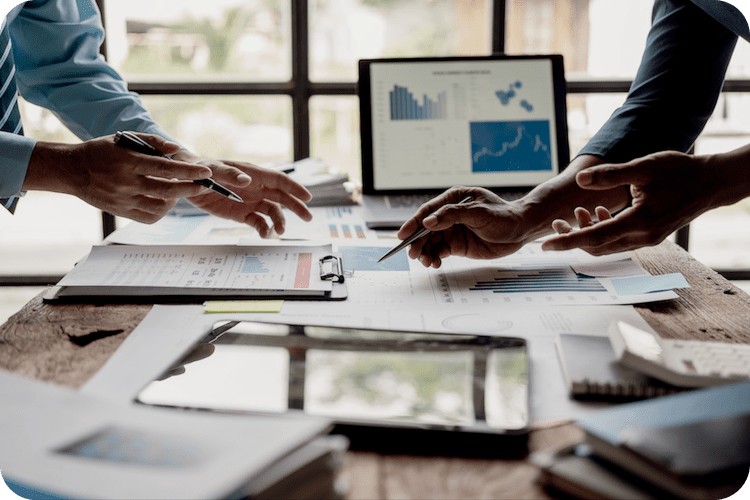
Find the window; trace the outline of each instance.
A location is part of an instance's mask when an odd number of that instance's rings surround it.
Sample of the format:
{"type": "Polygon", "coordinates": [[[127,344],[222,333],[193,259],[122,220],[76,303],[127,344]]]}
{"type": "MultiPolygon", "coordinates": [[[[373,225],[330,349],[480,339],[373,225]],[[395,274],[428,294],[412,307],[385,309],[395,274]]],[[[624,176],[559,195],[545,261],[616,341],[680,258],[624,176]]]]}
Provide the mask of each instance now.
{"type": "MultiPolygon", "coordinates": [[[[202,154],[261,163],[317,156],[357,180],[360,168],[358,105],[356,97],[356,61],[361,58],[445,55],[481,55],[493,52],[524,53],[555,52],[564,54],[569,89],[568,106],[571,151],[574,155],[624,99],[638,64],[650,23],[652,0],[353,0],[158,0],[97,0],[107,29],[105,56],[142,96],[156,120],[175,137],[202,154]]],[[[9,283],[21,275],[24,283],[48,283],[64,273],[119,222],[72,197],[32,192],[13,217],[0,213],[2,263],[0,282],[9,283]]],[[[746,143],[750,134],[742,120],[750,99],[750,45],[740,42],[729,72],[728,90],[695,150],[700,153],[746,143]]],[[[750,268],[750,257],[746,257],[737,234],[735,214],[748,212],[743,203],[715,215],[725,222],[696,221],[691,246],[700,260],[719,268],[750,268]],[[737,256],[708,256],[707,243],[727,241],[737,248],[737,256]],[[721,235],[714,233],[724,225],[728,229],[721,235]]],[[[25,103],[22,111],[27,133],[46,140],[77,141],[50,113],[25,103]]]]}

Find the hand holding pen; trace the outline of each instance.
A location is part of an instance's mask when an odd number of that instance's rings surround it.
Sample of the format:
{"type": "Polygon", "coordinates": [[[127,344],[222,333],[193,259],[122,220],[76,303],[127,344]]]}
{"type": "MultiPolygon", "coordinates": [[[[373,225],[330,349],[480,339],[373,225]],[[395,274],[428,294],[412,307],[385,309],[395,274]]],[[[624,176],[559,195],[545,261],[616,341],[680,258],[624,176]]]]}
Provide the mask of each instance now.
{"type": "MultiPolygon", "coordinates": [[[[132,132],[125,131],[121,131],[116,133],[114,140],[117,145],[127,148],[140,153],[152,156],[158,156],[171,159],[171,156],[165,156],[155,148],[132,132]]],[[[241,203],[243,202],[242,198],[230,190],[210,179],[202,179],[192,181],[210,189],[234,201],[241,203]]]]}
{"type": "MultiPolygon", "coordinates": [[[[416,232],[396,246],[390,250],[385,254],[377,261],[378,263],[383,261],[394,255],[411,244],[415,241],[425,236],[431,232],[431,229],[423,228],[416,232]]],[[[474,198],[471,196],[467,196],[457,203],[462,204],[469,202],[474,198]]]]}
{"type": "Polygon", "coordinates": [[[525,199],[509,201],[484,188],[455,186],[422,205],[411,218],[402,225],[397,236],[401,239],[407,239],[422,228],[428,228],[432,233],[427,237],[419,238],[412,242],[408,252],[409,258],[418,260],[424,267],[440,268],[443,260],[452,255],[474,259],[493,259],[506,256],[516,252],[524,245],[545,234],[542,230],[537,229],[538,223],[529,212],[525,199]],[[468,203],[466,197],[472,197],[468,203]]]}

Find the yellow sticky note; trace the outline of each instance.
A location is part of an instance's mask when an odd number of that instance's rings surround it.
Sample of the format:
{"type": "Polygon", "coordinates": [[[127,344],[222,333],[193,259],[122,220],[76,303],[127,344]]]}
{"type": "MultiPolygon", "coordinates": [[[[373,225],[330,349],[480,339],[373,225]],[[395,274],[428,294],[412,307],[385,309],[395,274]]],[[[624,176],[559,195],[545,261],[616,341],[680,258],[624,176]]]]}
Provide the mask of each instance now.
{"type": "Polygon", "coordinates": [[[213,301],[208,301],[204,303],[204,313],[280,313],[284,300],[230,300],[222,301],[217,300],[213,301]]]}

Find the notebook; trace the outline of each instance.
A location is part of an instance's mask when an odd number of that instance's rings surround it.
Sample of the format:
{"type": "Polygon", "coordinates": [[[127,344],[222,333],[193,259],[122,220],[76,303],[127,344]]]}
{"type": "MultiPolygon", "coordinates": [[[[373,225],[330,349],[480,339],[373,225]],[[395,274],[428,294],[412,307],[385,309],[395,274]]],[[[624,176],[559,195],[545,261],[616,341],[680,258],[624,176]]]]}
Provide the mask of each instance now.
{"type": "Polygon", "coordinates": [[[510,56],[498,55],[479,57],[372,59],[359,61],[359,83],[364,220],[370,228],[397,228],[414,213],[421,203],[455,185],[481,186],[509,198],[518,198],[535,186],[555,176],[569,163],[563,58],[559,55],[510,56]]]}

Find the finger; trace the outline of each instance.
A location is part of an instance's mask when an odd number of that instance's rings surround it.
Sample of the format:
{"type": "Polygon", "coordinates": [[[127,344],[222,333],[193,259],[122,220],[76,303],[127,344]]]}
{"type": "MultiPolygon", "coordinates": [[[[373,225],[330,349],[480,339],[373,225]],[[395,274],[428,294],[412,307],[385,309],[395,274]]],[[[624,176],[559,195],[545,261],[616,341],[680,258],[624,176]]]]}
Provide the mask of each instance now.
{"type": "Polygon", "coordinates": [[[280,193],[280,196],[275,201],[290,210],[303,220],[308,221],[312,220],[313,215],[305,203],[298,198],[287,193],[280,193]]]}
{"type": "Polygon", "coordinates": [[[174,181],[161,178],[143,177],[137,185],[138,194],[158,198],[176,200],[180,198],[190,198],[207,192],[208,188],[191,181],[174,181]]]}
{"type": "Polygon", "coordinates": [[[180,151],[181,147],[179,144],[168,140],[158,135],[139,132],[132,132],[132,133],[148,143],[164,155],[170,156],[180,151]]]}
{"type": "Polygon", "coordinates": [[[270,228],[267,223],[265,219],[260,215],[256,213],[250,213],[245,217],[244,222],[257,230],[259,234],[262,238],[266,238],[270,233],[270,228]]]}
{"type": "Polygon", "coordinates": [[[637,159],[630,162],[619,164],[603,164],[591,167],[581,171],[576,176],[576,181],[579,186],[586,189],[600,190],[613,188],[619,186],[644,182],[649,179],[650,167],[648,167],[648,159],[637,159]]]}
{"type": "MultiPolygon", "coordinates": [[[[464,188],[454,187],[435,197],[420,206],[411,218],[404,223],[398,231],[397,236],[400,240],[405,240],[415,232],[425,226],[425,219],[432,215],[436,211],[442,207],[449,204],[454,204],[466,197],[469,192],[464,188]]],[[[430,223],[434,223],[435,219],[430,219],[430,223]]]]}
{"type": "Polygon", "coordinates": [[[543,242],[542,249],[546,251],[552,250],[557,251],[569,250],[575,248],[580,248],[590,253],[597,252],[610,253],[616,251],[622,251],[618,245],[618,241],[621,240],[623,235],[628,233],[627,226],[627,222],[622,222],[615,219],[612,219],[584,228],[577,231],[559,235],[543,242]]]}
{"type": "Polygon", "coordinates": [[[240,164],[234,165],[227,161],[214,161],[209,163],[213,171],[213,179],[220,183],[230,185],[234,187],[241,188],[250,186],[255,176],[250,174],[246,169],[251,165],[249,163],[244,169],[239,167],[240,164]]]}
{"type": "Polygon", "coordinates": [[[597,218],[600,222],[603,221],[608,220],[612,218],[611,214],[607,208],[602,206],[597,206],[599,207],[596,207],[595,211],[597,218]]]}
{"type": "Polygon", "coordinates": [[[256,211],[267,215],[271,218],[274,228],[279,235],[284,233],[285,228],[285,218],[283,214],[281,206],[277,203],[274,203],[267,200],[263,200],[256,211]]]}
{"type": "Polygon", "coordinates": [[[250,165],[237,162],[224,162],[239,168],[246,168],[248,172],[253,178],[253,185],[261,185],[266,188],[290,195],[304,202],[312,200],[312,194],[302,185],[283,173],[250,165]]]}
{"type": "Polygon", "coordinates": [[[583,207],[578,207],[574,210],[574,214],[578,223],[579,228],[583,228],[591,226],[595,223],[594,222],[589,211],[583,207]]]}
{"type": "Polygon", "coordinates": [[[135,173],[142,176],[151,176],[166,179],[193,180],[204,179],[211,177],[212,173],[211,169],[206,166],[161,158],[157,157],[151,157],[137,153],[131,153],[137,155],[138,161],[134,162],[132,170],[135,173]]]}
{"type": "Polygon", "coordinates": [[[474,227],[476,222],[473,214],[477,213],[472,208],[472,202],[461,204],[453,203],[440,207],[422,221],[424,226],[432,231],[441,231],[446,230],[457,224],[461,224],[470,227],[474,227]]]}
{"type": "Polygon", "coordinates": [[[555,219],[552,223],[553,230],[559,234],[567,234],[573,230],[572,226],[564,219],[555,219]]]}

